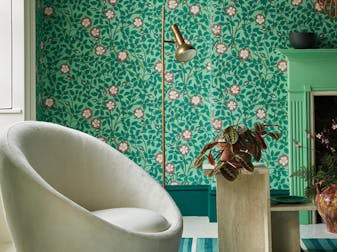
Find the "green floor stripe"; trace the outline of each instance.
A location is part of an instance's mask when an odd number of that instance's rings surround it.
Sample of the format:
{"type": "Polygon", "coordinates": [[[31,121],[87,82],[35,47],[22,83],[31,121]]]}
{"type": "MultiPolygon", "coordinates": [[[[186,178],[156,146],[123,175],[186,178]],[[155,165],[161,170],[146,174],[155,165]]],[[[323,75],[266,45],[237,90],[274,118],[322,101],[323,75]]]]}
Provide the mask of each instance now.
{"type": "Polygon", "coordinates": [[[182,238],[181,241],[179,249],[179,252],[191,252],[192,246],[192,244],[193,238],[182,238]]]}
{"type": "Polygon", "coordinates": [[[302,239],[303,242],[306,247],[308,252],[337,252],[337,239],[317,239],[311,238],[313,239],[302,239]]]}
{"type": "Polygon", "coordinates": [[[196,251],[197,252],[217,252],[218,250],[218,243],[217,238],[197,238],[196,251]]]}

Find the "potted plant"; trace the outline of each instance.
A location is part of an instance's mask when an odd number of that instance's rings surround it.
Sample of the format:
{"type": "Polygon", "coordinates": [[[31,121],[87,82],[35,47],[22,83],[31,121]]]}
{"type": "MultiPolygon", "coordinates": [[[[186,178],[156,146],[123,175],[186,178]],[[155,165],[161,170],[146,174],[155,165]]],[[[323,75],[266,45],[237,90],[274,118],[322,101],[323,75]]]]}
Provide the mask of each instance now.
{"type": "Polygon", "coordinates": [[[315,134],[315,145],[316,143],[315,153],[321,157],[319,163],[316,165],[308,168],[304,167],[300,168],[298,171],[293,173],[292,176],[298,176],[304,179],[307,183],[305,190],[305,195],[310,199],[314,200],[318,211],[323,220],[327,225],[328,231],[337,233],[337,118],[331,119],[331,124],[324,127],[322,131],[315,134]]]}
{"type": "Polygon", "coordinates": [[[235,125],[229,126],[222,130],[215,140],[205,145],[200,154],[195,161],[194,166],[197,168],[201,168],[205,158],[207,158],[209,163],[214,166],[214,169],[207,175],[212,176],[216,174],[221,173],[224,178],[230,181],[234,181],[238,177],[240,170],[244,169],[253,173],[254,167],[252,160],[259,161],[263,150],[268,149],[264,139],[267,135],[277,140],[281,137],[280,133],[272,131],[272,132],[267,131],[267,127],[273,127],[278,125],[261,124],[257,122],[252,129],[245,126],[235,125]]]}

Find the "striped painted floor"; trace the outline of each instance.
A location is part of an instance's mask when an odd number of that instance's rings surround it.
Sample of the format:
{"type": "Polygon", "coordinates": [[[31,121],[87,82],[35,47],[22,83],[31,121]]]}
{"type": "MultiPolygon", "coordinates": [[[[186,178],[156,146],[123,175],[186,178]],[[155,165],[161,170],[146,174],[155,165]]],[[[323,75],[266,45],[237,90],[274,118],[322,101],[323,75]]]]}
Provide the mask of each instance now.
{"type": "MultiPolygon", "coordinates": [[[[210,223],[207,217],[184,217],[184,227],[183,236],[181,244],[179,252],[217,252],[217,248],[218,244],[217,239],[217,223],[210,223]]],[[[307,252],[320,252],[324,251],[326,252],[333,251],[337,252],[337,234],[328,232],[325,224],[310,224],[308,225],[300,225],[301,243],[302,251],[307,252]]]]}
{"type": "Polygon", "coordinates": [[[218,250],[218,243],[217,238],[182,238],[182,240],[180,246],[179,252],[217,252],[218,250]]]}
{"type": "MultiPolygon", "coordinates": [[[[218,247],[218,243],[217,238],[182,238],[181,244],[178,252],[217,252],[218,247]]],[[[314,238],[316,239],[302,239],[302,241],[306,247],[305,251],[310,252],[337,252],[337,239],[320,239],[314,238]]]]}
{"type": "Polygon", "coordinates": [[[306,251],[311,252],[328,252],[337,251],[337,239],[325,239],[319,238],[321,239],[313,238],[311,239],[302,239],[302,241],[307,249],[306,251]]]}

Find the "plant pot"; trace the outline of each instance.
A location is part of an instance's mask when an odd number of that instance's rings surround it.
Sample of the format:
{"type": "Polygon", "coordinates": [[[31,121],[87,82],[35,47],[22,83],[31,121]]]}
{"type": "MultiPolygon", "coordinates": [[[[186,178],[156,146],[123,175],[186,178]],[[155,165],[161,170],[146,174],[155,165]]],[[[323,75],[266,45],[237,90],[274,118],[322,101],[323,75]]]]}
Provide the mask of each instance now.
{"type": "Polygon", "coordinates": [[[292,46],[296,49],[307,49],[314,48],[316,44],[316,42],[315,33],[311,32],[291,32],[289,35],[289,39],[292,46]]]}
{"type": "Polygon", "coordinates": [[[333,184],[325,188],[322,188],[322,186],[323,182],[320,182],[316,184],[316,196],[315,201],[317,208],[318,211],[324,222],[327,226],[328,231],[333,233],[337,233],[337,185],[333,184]]]}

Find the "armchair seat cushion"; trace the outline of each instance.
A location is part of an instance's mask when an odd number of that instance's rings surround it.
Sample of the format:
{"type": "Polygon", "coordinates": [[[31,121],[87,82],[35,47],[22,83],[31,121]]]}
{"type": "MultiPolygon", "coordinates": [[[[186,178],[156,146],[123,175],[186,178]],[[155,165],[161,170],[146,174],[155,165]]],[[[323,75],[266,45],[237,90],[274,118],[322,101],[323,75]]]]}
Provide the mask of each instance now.
{"type": "Polygon", "coordinates": [[[161,214],[151,210],[142,208],[110,208],[112,209],[107,209],[95,211],[92,212],[92,214],[110,223],[120,227],[127,230],[135,232],[152,233],[161,232],[167,230],[170,226],[169,222],[164,218],[161,214]]]}

